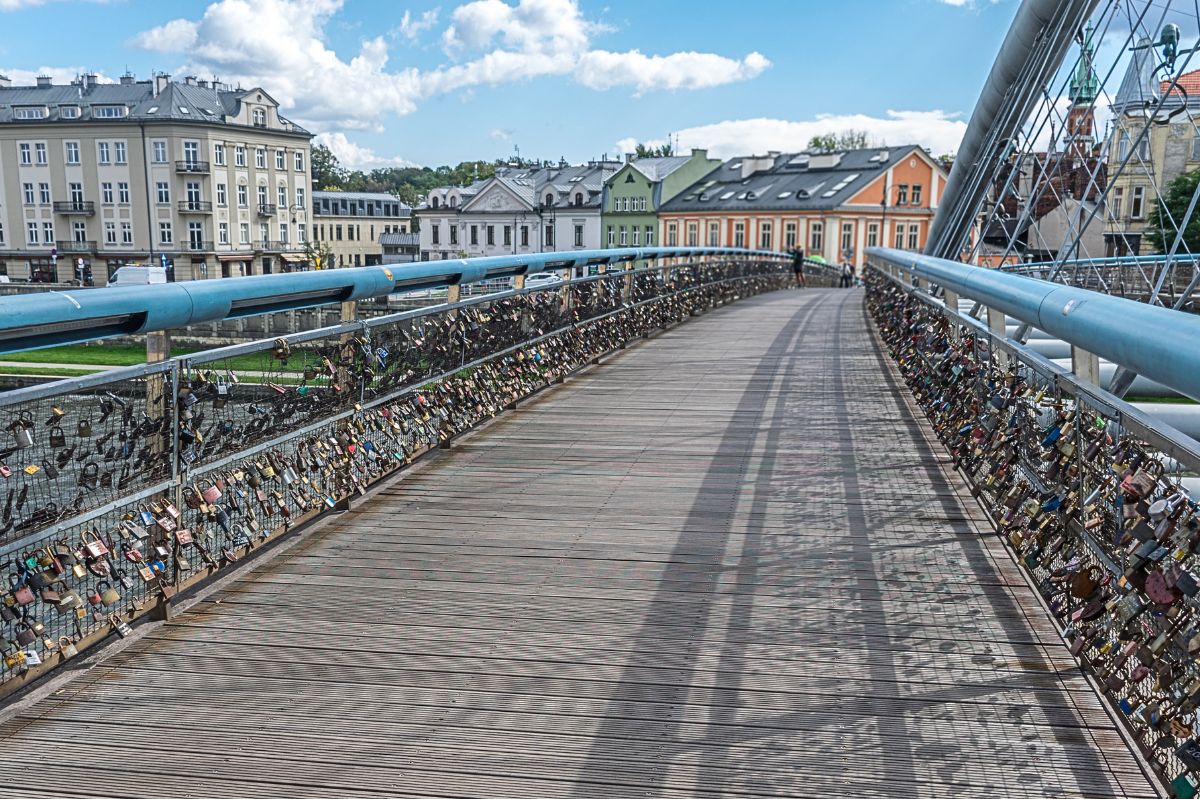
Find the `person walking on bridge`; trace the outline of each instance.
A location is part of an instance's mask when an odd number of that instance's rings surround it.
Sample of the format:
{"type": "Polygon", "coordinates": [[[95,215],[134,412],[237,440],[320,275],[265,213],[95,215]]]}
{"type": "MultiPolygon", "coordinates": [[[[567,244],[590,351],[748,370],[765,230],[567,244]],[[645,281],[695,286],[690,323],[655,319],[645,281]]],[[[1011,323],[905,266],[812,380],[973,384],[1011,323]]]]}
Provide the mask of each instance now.
{"type": "Polygon", "coordinates": [[[792,267],[795,278],[795,283],[797,287],[802,288],[806,287],[805,277],[803,269],[804,265],[804,253],[802,249],[797,248],[792,251],[792,267]]]}
{"type": "Polygon", "coordinates": [[[848,261],[843,261],[841,276],[839,285],[843,288],[853,288],[855,275],[853,265],[848,261]]]}

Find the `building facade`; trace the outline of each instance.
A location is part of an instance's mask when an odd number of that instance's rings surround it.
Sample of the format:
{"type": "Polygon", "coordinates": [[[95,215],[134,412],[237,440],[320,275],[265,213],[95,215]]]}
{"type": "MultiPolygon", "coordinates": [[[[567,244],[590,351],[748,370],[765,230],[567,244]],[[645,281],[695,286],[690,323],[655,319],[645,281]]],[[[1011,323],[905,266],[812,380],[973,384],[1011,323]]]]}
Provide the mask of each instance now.
{"type": "Polygon", "coordinates": [[[280,271],[300,262],[310,229],[310,133],[280,115],[277,102],[263,89],[239,89],[189,78],[177,83],[164,74],[142,82],[127,74],[117,83],[98,83],[94,75],[85,75],[64,86],[39,77],[35,86],[15,86],[0,76],[0,270],[14,280],[66,283],[87,275],[99,286],[121,265],[166,263],[177,280],[213,278],[280,271]]]}
{"type": "Polygon", "coordinates": [[[776,153],[731,159],[663,204],[659,214],[659,238],[664,246],[729,246],[788,251],[800,249],[831,262],[849,261],[857,267],[864,265],[866,247],[887,246],[918,251],[923,248],[947,178],[943,167],[919,146],[911,145],[832,152],[776,153]]]}
{"type": "Polygon", "coordinates": [[[658,239],[658,213],[662,204],[674,198],[684,189],[720,166],[720,160],[708,158],[706,150],[694,149],[690,156],[678,156],[634,159],[629,155],[625,165],[606,181],[602,205],[603,247],[623,247],[656,246],[658,239]]]}
{"type": "Polygon", "coordinates": [[[601,201],[604,183],[622,164],[615,161],[594,161],[587,164],[532,168],[499,168],[495,175],[465,187],[440,187],[430,192],[424,205],[414,210],[414,216],[419,218],[420,254],[422,260],[430,260],[582,249],[595,249],[601,247],[601,201]]]}
{"type": "Polygon", "coordinates": [[[384,264],[382,238],[385,234],[410,232],[411,208],[391,194],[330,191],[315,191],[313,195],[313,229],[314,249],[328,255],[328,263],[313,264],[322,268],[335,268],[384,264]]]}

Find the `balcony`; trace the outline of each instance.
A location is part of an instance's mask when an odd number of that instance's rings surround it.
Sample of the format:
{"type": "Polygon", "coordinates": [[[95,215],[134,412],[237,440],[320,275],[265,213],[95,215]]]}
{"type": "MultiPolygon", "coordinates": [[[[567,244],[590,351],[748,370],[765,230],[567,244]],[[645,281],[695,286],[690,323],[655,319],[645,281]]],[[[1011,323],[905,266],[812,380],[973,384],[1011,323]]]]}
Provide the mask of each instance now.
{"type": "Polygon", "coordinates": [[[90,216],[95,214],[95,204],[91,201],[55,201],[53,204],[53,209],[55,213],[74,215],[83,215],[90,216]]]}
{"type": "Polygon", "coordinates": [[[278,205],[271,203],[260,203],[258,206],[258,215],[261,217],[271,217],[276,215],[278,211],[278,205]]]}
{"type": "Polygon", "coordinates": [[[180,200],[178,203],[178,210],[182,213],[212,213],[212,203],[209,201],[195,200],[180,200]]]}
{"type": "Polygon", "coordinates": [[[195,252],[209,252],[215,250],[214,242],[200,239],[190,239],[182,243],[182,249],[186,251],[195,252]]]}
{"type": "Polygon", "coordinates": [[[94,241],[87,241],[61,240],[56,242],[56,248],[59,253],[89,253],[94,252],[97,248],[97,243],[94,241]]]}
{"type": "Polygon", "coordinates": [[[210,165],[209,161],[189,160],[175,161],[176,172],[183,174],[208,174],[210,171],[210,165]]]}
{"type": "Polygon", "coordinates": [[[276,252],[295,251],[303,249],[303,244],[274,240],[264,240],[259,243],[259,249],[265,251],[276,252]]]}

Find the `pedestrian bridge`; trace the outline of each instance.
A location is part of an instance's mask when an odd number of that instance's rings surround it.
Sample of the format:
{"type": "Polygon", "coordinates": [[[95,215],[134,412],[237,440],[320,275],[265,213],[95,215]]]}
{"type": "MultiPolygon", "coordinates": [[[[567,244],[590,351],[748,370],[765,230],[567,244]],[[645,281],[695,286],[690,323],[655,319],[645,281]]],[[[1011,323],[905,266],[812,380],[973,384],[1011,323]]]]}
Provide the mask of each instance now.
{"type": "Polygon", "coordinates": [[[168,621],[151,622],[95,657],[70,660],[43,694],[17,703],[0,729],[14,796],[45,796],[47,772],[60,796],[142,797],[153,793],[199,797],[356,796],[550,797],[835,796],[1154,797],[1154,790],[1042,605],[923,420],[865,315],[862,290],[778,290],[732,303],[617,353],[457,440],[337,514],[205,587],[168,621]],[[63,741],[78,741],[85,758],[63,758],[63,741]]]}

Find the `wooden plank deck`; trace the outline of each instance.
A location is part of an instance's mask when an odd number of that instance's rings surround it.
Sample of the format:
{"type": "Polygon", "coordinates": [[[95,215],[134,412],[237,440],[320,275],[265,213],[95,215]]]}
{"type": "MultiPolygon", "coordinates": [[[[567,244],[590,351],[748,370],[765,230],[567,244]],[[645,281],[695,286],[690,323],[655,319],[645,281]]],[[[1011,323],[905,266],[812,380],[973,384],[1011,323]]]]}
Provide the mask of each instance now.
{"type": "Polygon", "coordinates": [[[1154,797],[1149,784],[1020,575],[992,535],[982,534],[928,445],[869,334],[858,291],[811,290],[764,295],[709,314],[635,348],[498,420],[356,509],[0,724],[6,796],[139,797],[606,797],[903,797],[1154,797]]]}

